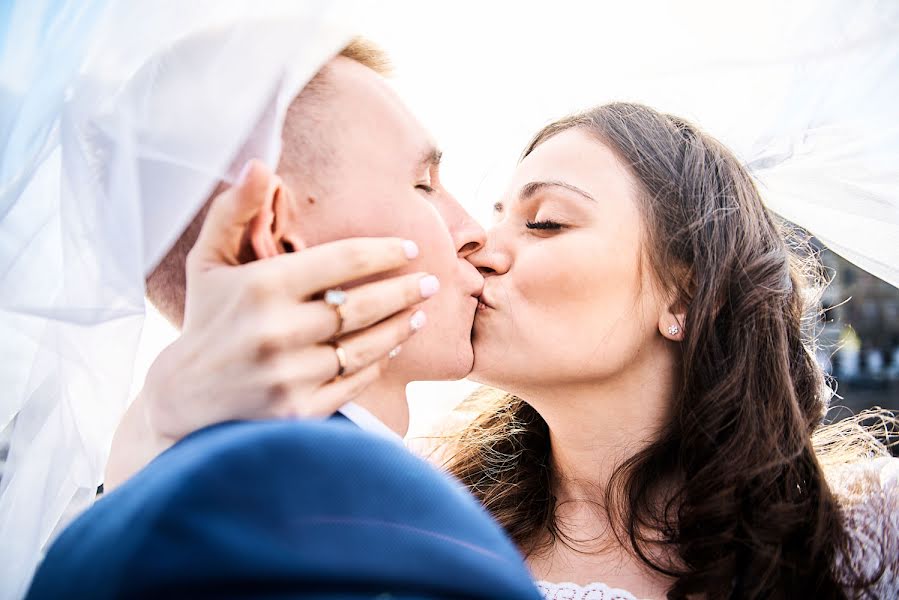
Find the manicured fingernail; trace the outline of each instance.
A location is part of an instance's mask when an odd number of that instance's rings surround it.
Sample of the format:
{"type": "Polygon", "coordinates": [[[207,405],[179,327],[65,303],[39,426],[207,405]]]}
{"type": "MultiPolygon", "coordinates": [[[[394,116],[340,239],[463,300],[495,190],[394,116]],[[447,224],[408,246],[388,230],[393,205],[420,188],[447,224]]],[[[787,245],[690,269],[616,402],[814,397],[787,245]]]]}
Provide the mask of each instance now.
{"type": "Polygon", "coordinates": [[[242,168],[237,180],[237,185],[243,185],[246,181],[252,168],[253,168],[254,160],[252,159],[246,162],[242,168]]]}
{"type": "Polygon", "coordinates": [[[426,314],[420,310],[415,312],[412,316],[410,320],[410,325],[413,331],[418,331],[424,326],[427,321],[426,314]]]}
{"type": "Polygon", "coordinates": [[[416,258],[419,254],[419,250],[417,244],[413,241],[409,240],[405,240],[402,244],[406,256],[409,260],[416,258]]]}
{"type": "Polygon", "coordinates": [[[393,359],[399,355],[401,351],[401,346],[397,346],[391,350],[388,355],[388,359],[393,359]]]}
{"type": "Polygon", "coordinates": [[[432,275],[428,275],[419,280],[420,291],[422,298],[428,298],[436,294],[440,288],[440,284],[438,278],[432,275]]]}

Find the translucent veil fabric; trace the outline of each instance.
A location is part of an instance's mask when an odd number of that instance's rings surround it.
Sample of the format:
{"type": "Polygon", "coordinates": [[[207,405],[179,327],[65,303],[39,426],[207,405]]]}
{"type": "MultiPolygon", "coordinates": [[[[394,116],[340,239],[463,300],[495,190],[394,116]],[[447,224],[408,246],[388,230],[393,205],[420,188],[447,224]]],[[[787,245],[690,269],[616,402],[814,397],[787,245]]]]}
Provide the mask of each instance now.
{"type": "Polygon", "coordinates": [[[742,155],[759,184],[768,207],[814,234],[829,248],[860,267],[899,288],[899,3],[893,1],[820,4],[790,33],[795,55],[786,65],[786,81],[782,97],[751,144],[742,148],[742,155]]]}
{"type": "Polygon", "coordinates": [[[22,596],[43,549],[55,530],[91,502],[102,479],[112,434],[127,405],[134,355],[144,316],[144,279],[220,180],[231,181],[245,159],[253,155],[275,165],[280,149],[280,131],[287,105],[326,61],[339,52],[355,32],[346,1],[172,0],[30,0],[0,4],[0,292],[0,429],[11,443],[0,486],[0,598],[22,596]]]}

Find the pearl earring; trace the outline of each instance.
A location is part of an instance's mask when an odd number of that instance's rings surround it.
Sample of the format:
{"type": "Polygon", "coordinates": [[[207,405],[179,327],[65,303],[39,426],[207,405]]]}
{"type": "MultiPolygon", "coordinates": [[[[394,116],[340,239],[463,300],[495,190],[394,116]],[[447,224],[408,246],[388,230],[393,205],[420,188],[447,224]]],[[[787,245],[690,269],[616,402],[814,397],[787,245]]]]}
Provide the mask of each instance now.
{"type": "Polygon", "coordinates": [[[668,330],[669,335],[674,336],[678,335],[680,332],[680,327],[677,325],[672,325],[670,326],[669,326],[667,332],[668,330]]]}

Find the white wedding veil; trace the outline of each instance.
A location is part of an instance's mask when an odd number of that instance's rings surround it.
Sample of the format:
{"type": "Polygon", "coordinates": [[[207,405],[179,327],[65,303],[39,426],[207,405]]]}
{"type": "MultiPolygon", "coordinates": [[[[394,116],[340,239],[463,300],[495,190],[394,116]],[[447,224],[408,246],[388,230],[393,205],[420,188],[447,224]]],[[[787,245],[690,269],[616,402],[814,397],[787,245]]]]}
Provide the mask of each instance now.
{"type": "Polygon", "coordinates": [[[831,250],[883,280],[899,288],[899,2],[882,0],[863,2],[820,2],[789,32],[794,54],[781,60],[777,67],[788,83],[782,87],[780,100],[773,103],[761,129],[754,133],[752,143],[742,147],[723,138],[741,154],[760,187],[768,208],[812,233],[831,250]]]}
{"type": "Polygon", "coordinates": [[[192,0],[188,2],[155,0],[32,0],[0,4],[0,341],[0,429],[11,442],[0,485],[0,598],[22,596],[43,550],[55,529],[91,502],[102,479],[112,434],[128,403],[134,356],[144,317],[144,279],[219,182],[232,180],[244,159],[253,155],[275,166],[280,149],[280,131],[287,105],[324,63],[339,52],[355,33],[347,3],[328,0],[192,0]]]}

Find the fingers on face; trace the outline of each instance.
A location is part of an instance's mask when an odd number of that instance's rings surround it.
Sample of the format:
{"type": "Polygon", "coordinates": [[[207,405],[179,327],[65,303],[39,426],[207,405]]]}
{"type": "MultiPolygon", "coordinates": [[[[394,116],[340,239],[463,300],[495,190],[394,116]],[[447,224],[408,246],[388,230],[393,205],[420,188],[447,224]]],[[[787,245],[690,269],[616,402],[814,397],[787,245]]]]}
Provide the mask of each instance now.
{"type": "MultiPolygon", "coordinates": [[[[338,340],[343,354],[343,378],[337,379],[341,364],[336,348],[331,344],[325,343],[299,347],[294,350],[282,349],[269,353],[259,368],[265,370],[265,379],[270,382],[270,397],[278,404],[291,395],[294,389],[308,389],[312,386],[326,387],[334,385],[377,364],[385,366],[391,352],[415,334],[420,327],[416,327],[422,311],[406,310],[372,327],[338,340]]],[[[279,340],[278,345],[285,343],[279,340]]]]}
{"type": "Polygon", "coordinates": [[[287,293],[297,298],[307,298],[331,288],[337,287],[362,278],[404,267],[419,254],[414,242],[397,238],[352,238],[318,245],[293,253],[280,255],[253,265],[272,280],[280,282],[287,287],[287,293]]]}
{"type": "Polygon", "coordinates": [[[414,309],[405,310],[374,326],[351,335],[340,338],[339,344],[344,350],[346,357],[346,373],[353,373],[388,356],[393,350],[404,343],[420,329],[419,323],[421,312],[414,309]]]}
{"type": "Polygon", "coordinates": [[[440,286],[436,278],[424,273],[414,273],[363,285],[346,292],[346,302],[338,308],[321,300],[301,303],[292,307],[286,307],[271,328],[260,328],[258,351],[261,359],[287,348],[323,342],[331,339],[338,335],[345,335],[360,331],[415,306],[434,294],[440,286]],[[263,334],[270,329],[270,335],[263,334]]]}
{"type": "MultiPolygon", "coordinates": [[[[322,302],[321,307],[332,314],[330,321],[333,325],[331,335],[345,335],[369,327],[413,306],[434,295],[439,290],[439,283],[436,277],[423,273],[415,273],[363,285],[348,291],[345,303],[338,308],[322,302]]],[[[330,320],[323,316],[322,321],[330,320]]]]}

